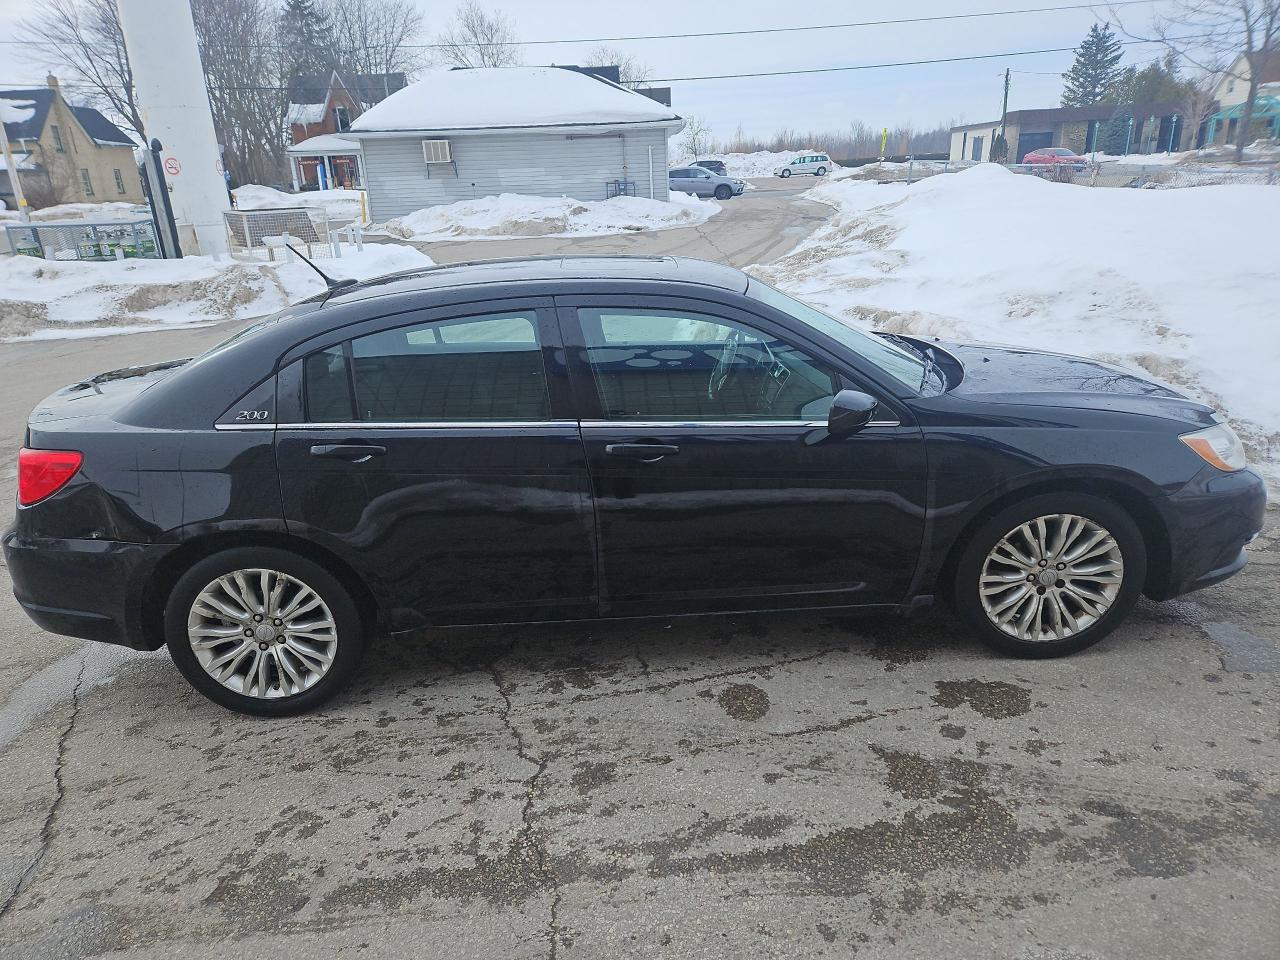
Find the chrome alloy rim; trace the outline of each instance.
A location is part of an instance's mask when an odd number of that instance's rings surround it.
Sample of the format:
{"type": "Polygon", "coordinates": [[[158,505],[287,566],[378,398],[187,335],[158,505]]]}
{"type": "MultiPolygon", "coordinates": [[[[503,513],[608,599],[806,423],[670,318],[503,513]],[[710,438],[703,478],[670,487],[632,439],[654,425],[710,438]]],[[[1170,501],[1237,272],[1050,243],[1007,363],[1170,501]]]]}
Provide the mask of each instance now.
{"type": "Polygon", "coordinates": [[[1118,544],[1109,531],[1091,519],[1069,514],[1054,514],[1036,518],[1014,528],[996,543],[983,563],[979,585],[980,599],[990,622],[1005,634],[1023,641],[1048,642],[1070,638],[1093,625],[1106,614],[1114,603],[1124,579],[1123,558],[1118,544]]]}
{"type": "Polygon", "coordinates": [[[318,594],[300,579],[278,571],[263,569],[240,569],[218,577],[201,590],[192,604],[188,619],[188,638],[196,658],[208,674],[227,689],[253,698],[276,699],[296,695],[314,686],[328,673],[337,652],[338,636],[333,614],[318,594]]]}

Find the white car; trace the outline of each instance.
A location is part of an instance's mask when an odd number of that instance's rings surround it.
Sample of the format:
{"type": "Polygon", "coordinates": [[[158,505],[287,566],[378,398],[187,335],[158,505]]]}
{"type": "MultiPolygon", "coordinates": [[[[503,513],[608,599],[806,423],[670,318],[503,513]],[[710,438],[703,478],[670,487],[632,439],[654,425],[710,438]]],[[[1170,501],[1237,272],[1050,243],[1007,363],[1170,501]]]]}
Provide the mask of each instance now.
{"type": "Polygon", "coordinates": [[[805,175],[824,176],[829,172],[833,165],[828,155],[824,153],[807,153],[798,156],[785,165],[774,170],[774,175],[783,178],[787,178],[793,175],[805,175]]]}

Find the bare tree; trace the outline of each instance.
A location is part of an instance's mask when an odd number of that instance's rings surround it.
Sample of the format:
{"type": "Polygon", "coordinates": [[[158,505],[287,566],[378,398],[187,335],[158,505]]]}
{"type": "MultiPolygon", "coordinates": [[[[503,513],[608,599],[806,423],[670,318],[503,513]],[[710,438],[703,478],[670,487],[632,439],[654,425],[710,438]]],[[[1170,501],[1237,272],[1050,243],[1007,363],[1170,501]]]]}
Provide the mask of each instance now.
{"type": "Polygon", "coordinates": [[[37,0],[33,5],[34,15],[20,26],[22,37],[33,45],[26,57],[45,66],[56,65],[85,93],[79,98],[90,101],[123,120],[142,138],[143,128],[134,89],[133,78],[120,26],[115,0],[37,0]]]}
{"type": "Polygon", "coordinates": [[[436,59],[445,66],[462,67],[497,67],[518,65],[522,60],[512,21],[501,11],[488,12],[474,0],[468,0],[456,9],[453,21],[436,39],[436,59]]]}
{"type": "Polygon", "coordinates": [[[340,62],[347,69],[354,73],[383,74],[400,72],[413,73],[423,65],[423,52],[412,44],[422,34],[423,14],[410,0],[329,0],[327,7],[340,62]]]}
{"type": "Polygon", "coordinates": [[[286,140],[284,119],[286,107],[283,71],[288,67],[278,53],[289,39],[278,35],[278,12],[272,0],[193,0],[192,9],[215,129],[224,150],[223,160],[238,182],[274,183],[283,179],[286,140]]]}
{"type": "Polygon", "coordinates": [[[1181,58],[1212,75],[1231,77],[1247,85],[1247,93],[1236,135],[1235,160],[1242,160],[1252,123],[1254,105],[1262,78],[1280,59],[1280,0],[1178,0],[1167,12],[1155,16],[1152,27],[1156,39],[1181,58]]]}
{"type": "Polygon", "coordinates": [[[703,153],[709,149],[710,143],[711,128],[698,117],[690,117],[686,119],[686,124],[680,142],[683,149],[695,160],[703,153]]]}
{"type": "Polygon", "coordinates": [[[634,55],[612,46],[602,44],[592,48],[585,59],[583,65],[592,67],[617,65],[621,84],[634,89],[653,74],[652,68],[634,55]]]}

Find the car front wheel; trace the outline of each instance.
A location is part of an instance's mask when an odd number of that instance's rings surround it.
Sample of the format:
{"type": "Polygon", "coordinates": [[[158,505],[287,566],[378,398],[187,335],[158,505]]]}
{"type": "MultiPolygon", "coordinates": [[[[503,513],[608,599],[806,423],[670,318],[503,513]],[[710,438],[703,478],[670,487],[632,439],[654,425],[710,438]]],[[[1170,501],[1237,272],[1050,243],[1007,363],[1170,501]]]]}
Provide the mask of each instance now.
{"type": "Polygon", "coordinates": [[[167,601],[164,618],[166,639],[173,661],[189,682],[210,700],[241,713],[282,717],[310,710],[329,699],[351,679],[364,651],[364,628],[356,605],[348,590],[328,570],[305,558],[277,548],[253,547],[226,550],[198,562],[179,579],[167,601]]]}
{"type": "Polygon", "coordinates": [[[783,169],[780,174],[780,177],[784,178],[789,178],[792,173],[789,169],[783,169]]]}
{"type": "Polygon", "coordinates": [[[957,564],[954,597],[958,611],[986,644],[1010,655],[1032,658],[1055,657],[1078,651],[1103,639],[1127,616],[1141,594],[1148,562],[1143,537],[1131,517],[1116,504],[1093,495],[1065,493],[1036,496],[1007,508],[985,522],[968,541],[957,564]]]}
{"type": "Polygon", "coordinates": [[[732,194],[732,189],[728,186],[723,184],[716,187],[714,195],[717,200],[727,200],[731,198],[732,194]]]}

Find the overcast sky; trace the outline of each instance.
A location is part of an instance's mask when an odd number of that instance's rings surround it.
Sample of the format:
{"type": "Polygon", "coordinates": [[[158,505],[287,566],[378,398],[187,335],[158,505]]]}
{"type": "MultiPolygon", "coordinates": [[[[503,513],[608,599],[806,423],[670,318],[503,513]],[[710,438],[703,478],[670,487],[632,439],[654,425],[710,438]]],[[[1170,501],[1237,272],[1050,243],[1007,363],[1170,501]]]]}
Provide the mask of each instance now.
{"type": "MultiPolygon", "coordinates": [[[[1014,68],[1013,77],[1009,109],[1057,106],[1061,91],[1060,72],[1071,64],[1070,52],[969,62],[892,68],[820,75],[682,82],[673,84],[673,104],[682,115],[702,117],[720,138],[730,137],[739,123],[748,134],[766,135],[785,127],[801,131],[842,129],[858,118],[876,127],[911,124],[921,129],[939,123],[979,122],[999,117],[1003,69],[1014,68]]],[[[837,66],[1075,46],[1094,22],[1109,18],[1106,4],[1097,8],[933,23],[880,26],[736,37],[650,40],[616,44],[650,65],[656,78],[837,66]]],[[[486,5],[505,10],[515,22],[520,40],[536,40],[626,34],[744,29],[1057,6],[1073,0],[916,0],[908,5],[864,0],[811,0],[780,4],[773,0],[683,0],[635,5],[596,0],[510,0],[486,5]],[[628,11],[628,16],[611,16],[609,11],[628,11]]],[[[43,81],[43,70],[20,57],[20,47],[0,43],[0,83],[43,81]]],[[[523,48],[525,63],[573,63],[583,59],[592,44],[557,44],[523,48]]],[[[31,9],[31,0],[0,0],[0,39],[11,39],[18,20],[31,9]]],[[[1150,12],[1163,4],[1155,0],[1149,5],[1124,7],[1124,21],[1134,29],[1150,23],[1150,12]]],[[[417,0],[427,14],[429,31],[448,18],[454,3],[417,0]]],[[[1148,61],[1160,51],[1155,45],[1126,47],[1126,62],[1148,61]]]]}

